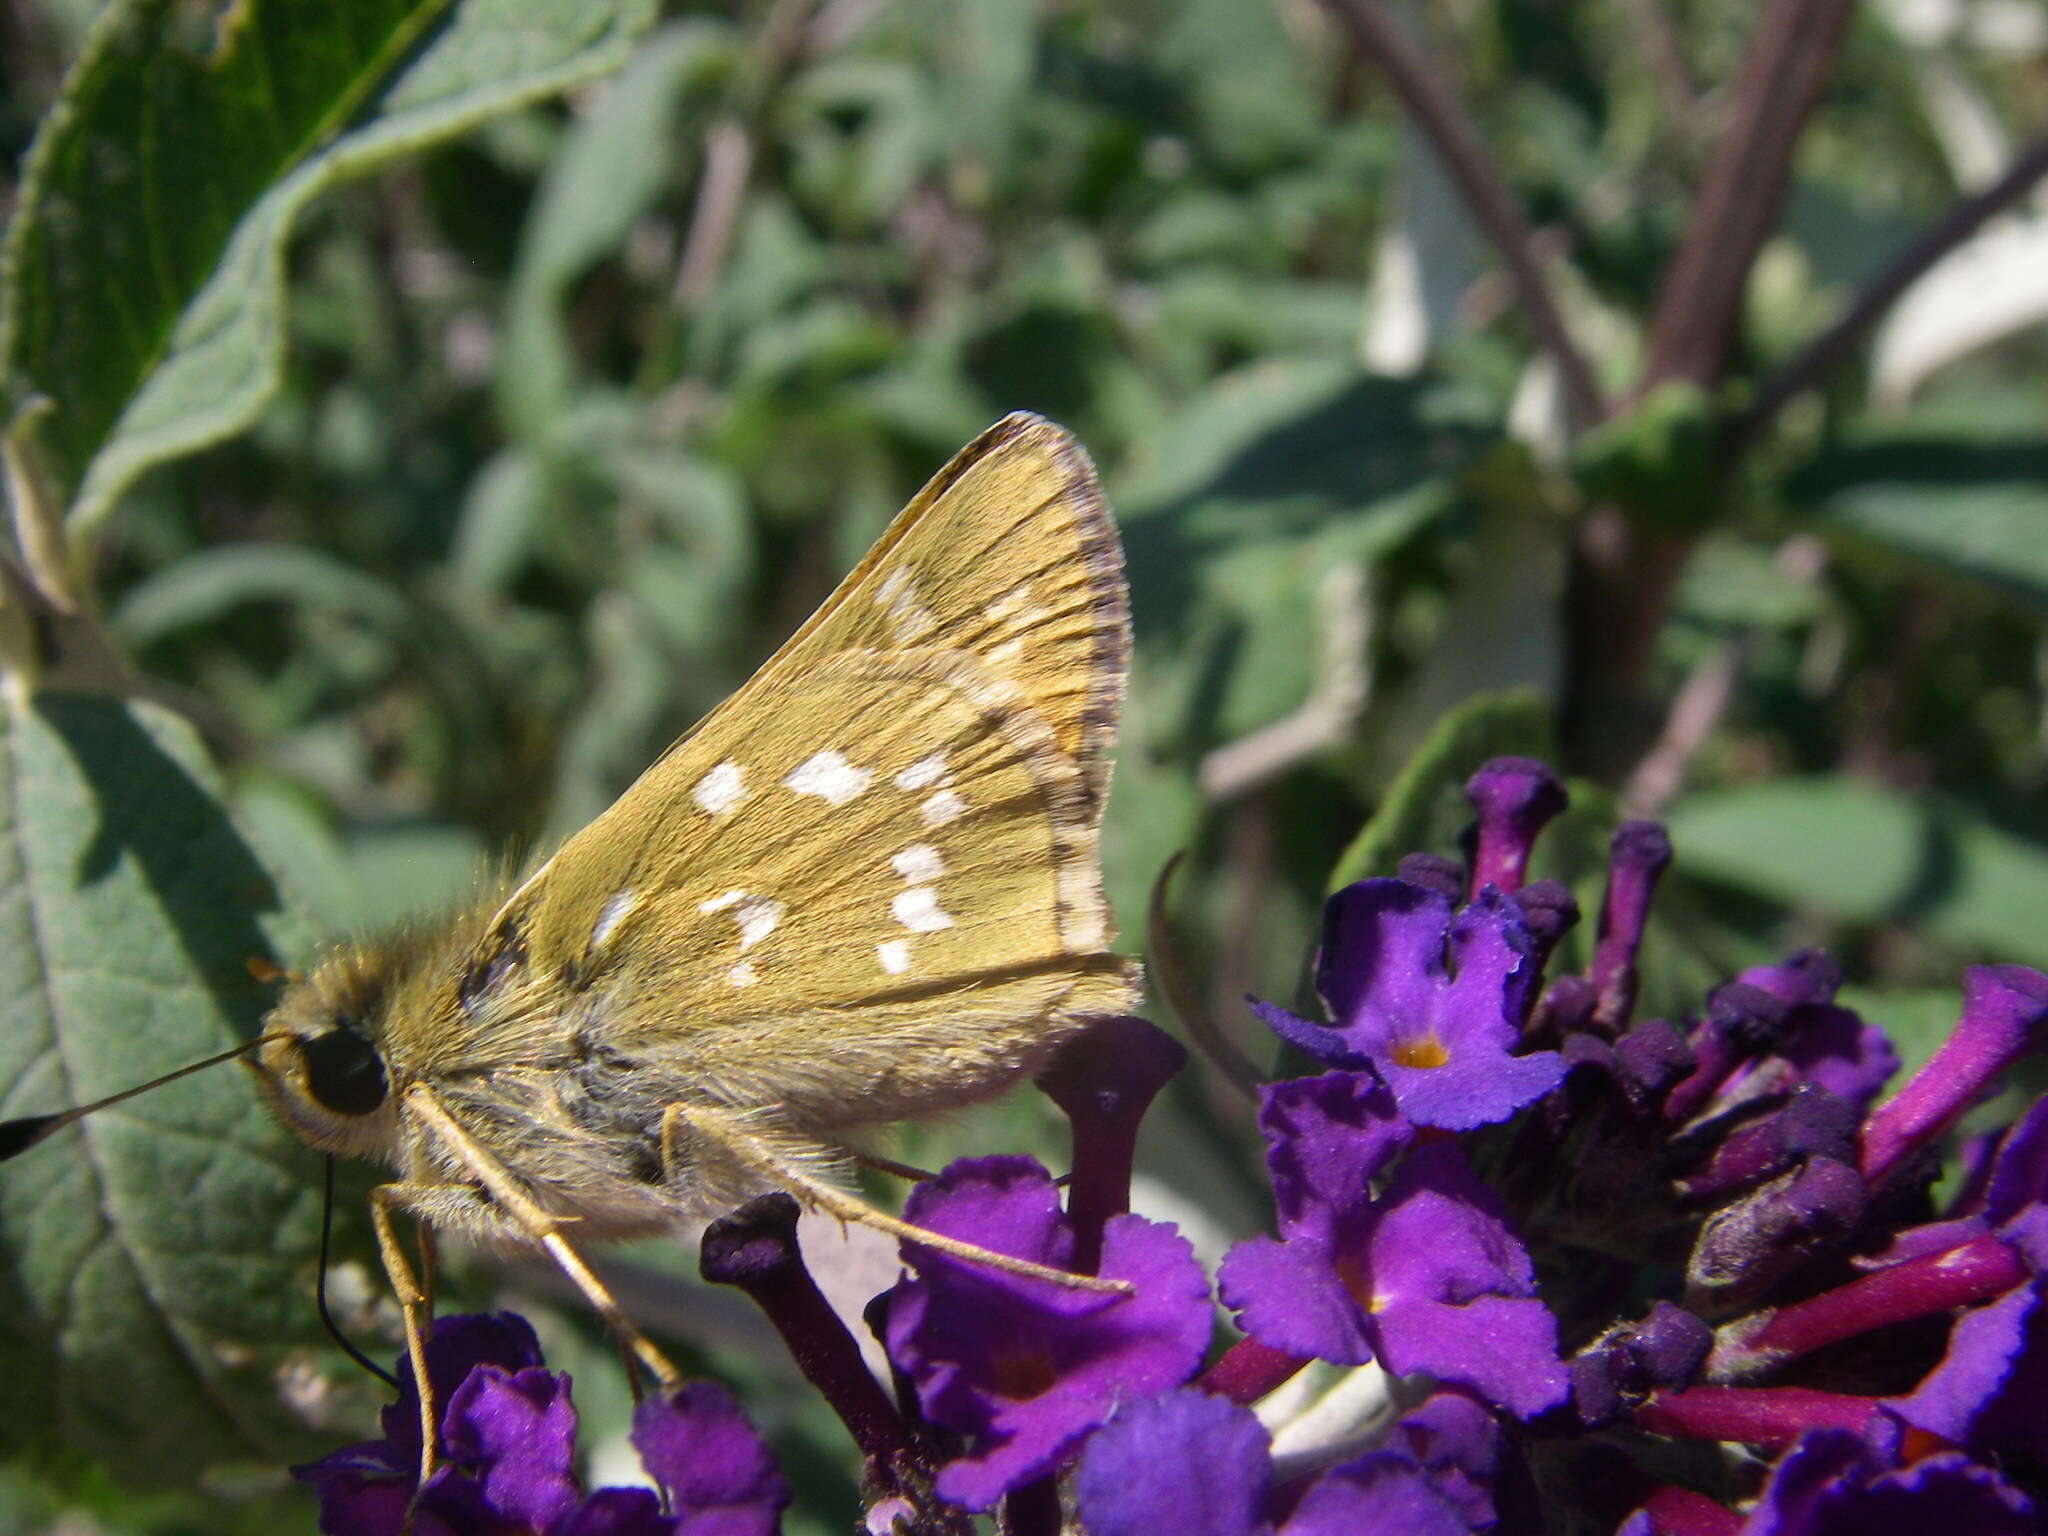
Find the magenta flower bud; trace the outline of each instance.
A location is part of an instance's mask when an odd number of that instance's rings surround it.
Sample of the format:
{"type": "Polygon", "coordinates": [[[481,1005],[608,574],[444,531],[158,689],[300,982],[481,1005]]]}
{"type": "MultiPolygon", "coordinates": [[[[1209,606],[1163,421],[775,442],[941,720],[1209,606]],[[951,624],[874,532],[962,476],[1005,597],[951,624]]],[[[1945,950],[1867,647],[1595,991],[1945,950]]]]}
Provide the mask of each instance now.
{"type": "Polygon", "coordinates": [[[1764,1294],[1783,1277],[1838,1244],[1855,1231],[1868,1205],[1865,1187],[1853,1168],[1832,1159],[1817,1157],[1716,1212],[1700,1230],[1687,1270],[1687,1305],[1708,1315],[1725,1315],[1764,1294]]]}
{"type": "Polygon", "coordinates": [[[1634,1005],[1637,983],[1636,960],[1656,883],[1673,856],[1669,839],[1661,823],[1633,820],[1617,827],[1609,843],[1609,878],[1599,918],[1595,951],[1589,974],[1599,996],[1595,1020],[1611,1032],[1618,1032],[1625,1024],[1634,1005]]]}
{"type": "Polygon", "coordinates": [[[1709,1374],[1720,1382],[1749,1379],[1832,1344],[1906,1322],[1994,1299],[2028,1280],[2028,1270],[2021,1251],[1997,1235],[1986,1233],[1945,1251],[1903,1261],[1779,1309],[1747,1317],[1723,1330],[1709,1363],[1709,1374]]]}
{"type": "Polygon", "coordinates": [[[1504,893],[1512,893],[1523,885],[1529,853],[1542,829],[1568,806],[1568,798],[1562,785],[1544,765],[1529,758],[1502,757],[1486,762],[1464,787],[1476,814],[1472,848],[1470,893],[1475,895],[1489,883],[1504,893]]]}
{"type": "Polygon", "coordinates": [[[1203,1391],[1241,1405],[1248,1405],[1276,1390],[1312,1362],[1313,1357],[1291,1353],[1270,1347],[1252,1337],[1243,1337],[1232,1344],[1198,1379],[1196,1385],[1203,1391]]]}
{"type": "Polygon", "coordinates": [[[1585,1031],[1589,1026],[1597,999],[1597,993],[1590,982],[1578,975],[1565,975],[1551,982],[1533,1013],[1524,1034],[1526,1039],[1546,1043],[1554,1043],[1568,1034],[1585,1031]]]}
{"type": "Polygon", "coordinates": [[[1713,1329],[1693,1314],[1668,1302],[1658,1302],[1641,1322],[1615,1328],[1571,1362],[1575,1407],[1583,1421],[1591,1425],[1606,1423],[1653,1390],[1687,1387],[1694,1382],[1714,1340],[1713,1329]]]}
{"type": "Polygon", "coordinates": [[[1870,1114],[1862,1133],[1859,1165],[1867,1183],[1874,1188],[1888,1179],[1911,1155],[1937,1138],[1988,1091],[1997,1077],[2022,1056],[2048,1044],[2048,976],[2020,965],[1976,966],[1965,971],[1963,1012],[1949,1037],[1913,1078],[1870,1114]]]}
{"type": "Polygon", "coordinates": [[[1677,1028],[1664,1020],[1651,1020],[1631,1028],[1614,1043],[1622,1083],[1632,1102],[1650,1106],[1697,1068],[1698,1059],[1677,1028]]]}
{"type": "Polygon", "coordinates": [[[1436,892],[1454,906],[1464,900],[1466,885],[1464,867],[1460,861],[1441,855],[1417,852],[1403,855],[1396,863],[1396,877],[1401,880],[1436,892]]]}
{"type": "Polygon", "coordinates": [[[1780,1042],[1790,1010],[1781,999],[1761,988],[1738,981],[1723,984],[1709,995],[1707,1019],[1692,1031],[1688,1041],[1697,1059],[1693,1072],[1673,1088],[1665,1107],[1666,1118],[1679,1122],[1690,1120],[1752,1059],[1774,1048],[1780,1042]]]}
{"type": "Polygon", "coordinates": [[[1635,1424],[1653,1433],[1677,1438],[1736,1441],[1777,1449],[1790,1445],[1811,1430],[1830,1428],[1861,1430],[1880,1409],[1878,1399],[1794,1386],[1756,1388],[1701,1386],[1678,1392],[1657,1394],[1632,1413],[1635,1424]]]}
{"type": "Polygon", "coordinates": [[[1516,893],[1515,900],[1530,935],[1531,944],[1530,957],[1533,970],[1540,973],[1558,943],[1579,921],[1580,913],[1576,900],[1568,888],[1560,881],[1546,879],[1530,883],[1516,893]]]}
{"type": "Polygon", "coordinates": [[[1036,1083],[1067,1116],[1072,1127],[1073,1151],[1066,1207],[1075,1232],[1074,1265],[1083,1272],[1093,1273],[1100,1260],[1103,1227],[1111,1217],[1128,1212],[1132,1167],[1140,1122],[1159,1091],[1187,1063],[1186,1049],[1142,1018],[1126,1016],[1104,1019],[1064,1046],[1036,1083]]]}
{"type": "Polygon", "coordinates": [[[707,1226],[700,1247],[700,1273],[708,1282],[738,1286],[758,1305],[782,1337],[800,1370],[838,1415],[869,1462],[871,1475],[892,1486],[895,1465],[912,1446],[904,1421],[865,1364],[848,1329],[826,1301],[804,1264],[797,1238],[798,1206],[790,1196],[777,1192],[751,1201],[707,1226]]]}
{"type": "Polygon", "coordinates": [[[1681,1179],[1680,1188],[1689,1199],[1713,1200],[1754,1185],[1812,1157],[1823,1156],[1844,1163],[1852,1162],[1858,1116],[1849,1104],[1815,1084],[1799,1084],[1782,1105],[1736,1128],[1714,1149],[1705,1166],[1681,1179]]]}

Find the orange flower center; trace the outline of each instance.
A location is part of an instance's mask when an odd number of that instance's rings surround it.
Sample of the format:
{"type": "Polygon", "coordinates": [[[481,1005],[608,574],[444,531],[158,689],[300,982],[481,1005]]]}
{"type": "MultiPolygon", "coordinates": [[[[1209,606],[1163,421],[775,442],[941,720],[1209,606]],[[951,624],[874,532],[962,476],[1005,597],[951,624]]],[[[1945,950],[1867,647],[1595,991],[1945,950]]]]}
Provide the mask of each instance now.
{"type": "Polygon", "coordinates": [[[1443,1066],[1449,1060],[1449,1050],[1432,1030],[1417,1036],[1395,1041],[1390,1052],[1393,1061],[1402,1066],[1414,1069],[1431,1069],[1443,1066]]]}
{"type": "Polygon", "coordinates": [[[1384,1307],[1384,1300],[1377,1292],[1372,1281],[1369,1264],[1362,1255],[1339,1253],[1334,1260],[1333,1268],[1341,1284],[1367,1314],[1376,1314],[1384,1307]]]}

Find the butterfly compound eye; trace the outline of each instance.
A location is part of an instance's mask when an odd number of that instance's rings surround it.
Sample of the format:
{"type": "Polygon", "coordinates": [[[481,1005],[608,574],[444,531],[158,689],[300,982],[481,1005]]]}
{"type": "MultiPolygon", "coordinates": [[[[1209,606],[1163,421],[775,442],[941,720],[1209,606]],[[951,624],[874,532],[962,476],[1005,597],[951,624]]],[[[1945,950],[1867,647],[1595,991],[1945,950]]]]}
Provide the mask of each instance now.
{"type": "Polygon", "coordinates": [[[357,1116],[372,1114],[383,1102],[387,1092],[384,1068],[374,1046],[356,1029],[343,1025],[300,1041],[306,1068],[306,1090],[321,1107],[338,1115],[357,1116]]]}

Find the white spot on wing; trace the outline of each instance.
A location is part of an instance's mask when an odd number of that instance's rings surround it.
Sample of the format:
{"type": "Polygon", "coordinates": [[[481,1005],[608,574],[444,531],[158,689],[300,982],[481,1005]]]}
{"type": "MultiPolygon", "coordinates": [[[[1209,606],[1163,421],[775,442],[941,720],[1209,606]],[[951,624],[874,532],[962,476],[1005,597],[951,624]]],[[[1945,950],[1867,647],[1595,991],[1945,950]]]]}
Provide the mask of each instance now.
{"type": "Polygon", "coordinates": [[[941,788],[921,802],[920,812],[925,825],[929,827],[940,827],[956,819],[966,811],[966,804],[954,790],[941,788]]]}
{"type": "Polygon", "coordinates": [[[898,923],[913,932],[934,932],[952,926],[954,920],[938,906],[935,889],[929,886],[917,886],[897,894],[891,901],[891,911],[898,923]]]}
{"type": "Polygon", "coordinates": [[[766,938],[778,924],[785,910],[784,904],[767,897],[751,897],[737,906],[736,914],[740,935],[740,947],[743,952],[766,938]]]}
{"type": "Polygon", "coordinates": [[[877,959],[885,971],[892,975],[901,975],[910,968],[911,961],[908,942],[903,940],[889,940],[876,945],[877,959]]]}
{"type": "Polygon", "coordinates": [[[943,860],[938,849],[929,844],[920,843],[908,846],[892,856],[892,865],[901,878],[913,885],[938,880],[945,872],[943,860]]]}
{"type": "Polygon", "coordinates": [[[835,806],[843,804],[861,794],[873,780],[873,772],[851,764],[840,752],[828,749],[814,755],[789,773],[783,781],[785,787],[800,795],[815,795],[835,806]]]}
{"type": "Polygon", "coordinates": [[[1026,602],[1030,596],[1028,582],[1021,582],[985,605],[982,611],[985,621],[992,625],[999,625],[1026,602]]]}
{"type": "Polygon", "coordinates": [[[707,914],[731,910],[739,935],[739,949],[743,953],[769,936],[780,921],[786,909],[784,904],[771,898],[735,889],[701,904],[697,910],[707,914]]]}
{"type": "Polygon", "coordinates": [[[909,571],[899,567],[884,576],[876,588],[875,601],[884,608],[893,638],[900,644],[908,644],[934,627],[937,621],[919,600],[914,582],[909,571]]]}
{"type": "Polygon", "coordinates": [[[735,988],[745,987],[755,984],[759,979],[758,973],[753,965],[747,962],[741,962],[729,968],[727,975],[730,982],[735,988]]]}
{"type": "Polygon", "coordinates": [[[594,924],[589,941],[590,948],[595,949],[602,946],[639,902],[638,894],[630,890],[621,890],[606,900],[594,924]]]}
{"type": "Polygon", "coordinates": [[[732,761],[718,763],[704,775],[691,790],[691,797],[704,811],[715,816],[729,812],[739,805],[747,796],[740,768],[732,761]]]}
{"type": "Polygon", "coordinates": [[[895,784],[904,790],[915,791],[940,783],[949,778],[946,767],[946,756],[944,752],[935,752],[917,761],[899,772],[894,779],[895,784]]]}

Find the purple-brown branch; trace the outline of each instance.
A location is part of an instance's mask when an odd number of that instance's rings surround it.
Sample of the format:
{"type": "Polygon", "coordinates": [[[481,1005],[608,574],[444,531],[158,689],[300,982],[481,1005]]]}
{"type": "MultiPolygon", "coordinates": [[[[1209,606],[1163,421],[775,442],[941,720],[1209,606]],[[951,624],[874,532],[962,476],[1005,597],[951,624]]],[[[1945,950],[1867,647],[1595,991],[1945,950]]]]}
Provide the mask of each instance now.
{"type": "Polygon", "coordinates": [[[1764,380],[1750,406],[1731,424],[1731,440],[1738,449],[1755,442],[1792,398],[1824,381],[1913,283],[1947,254],[1976,234],[1989,219],[2018,200],[2048,173],[2048,136],[2043,136],[2021,153],[1997,181],[1956,203],[1901,251],[1857,296],[1831,325],[1764,380]]]}
{"type": "MultiPolygon", "coordinates": [[[[1716,145],[1651,320],[1639,395],[1665,383],[1688,383],[1710,391],[1722,380],[1756,256],[1780,220],[1797,143],[1818,102],[1853,13],[1853,0],[1768,0],[1738,77],[1724,135],[1716,145]]],[[[1598,777],[1622,777],[1649,746],[1657,723],[1642,684],[1675,587],[1697,539],[1696,531],[1645,526],[1614,509],[1597,509],[1581,524],[1567,605],[1572,663],[1565,704],[1565,728],[1574,758],[1598,777]]]]}
{"type": "Polygon", "coordinates": [[[1466,113],[1432,64],[1414,47],[1376,0],[1325,0],[1358,48],[1382,67],[1401,102],[1426,137],[1474,218],[1503,259],[1540,345],[1556,366],[1573,428],[1581,430],[1602,420],[1607,411],[1588,363],[1567,330],[1536,257],[1532,230],[1466,113]]]}
{"type": "Polygon", "coordinates": [[[1642,388],[1679,380],[1709,387],[1719,380],[1756,255],[1778,222],[1789,182],[1790,164],[1800,136],[1819,99],[1854,9],[1854,0],[1770,0],[1743,65],[1727,127],[1692,206],[1686,233],[1668,271],[1652,323],[1642,388]]]}

